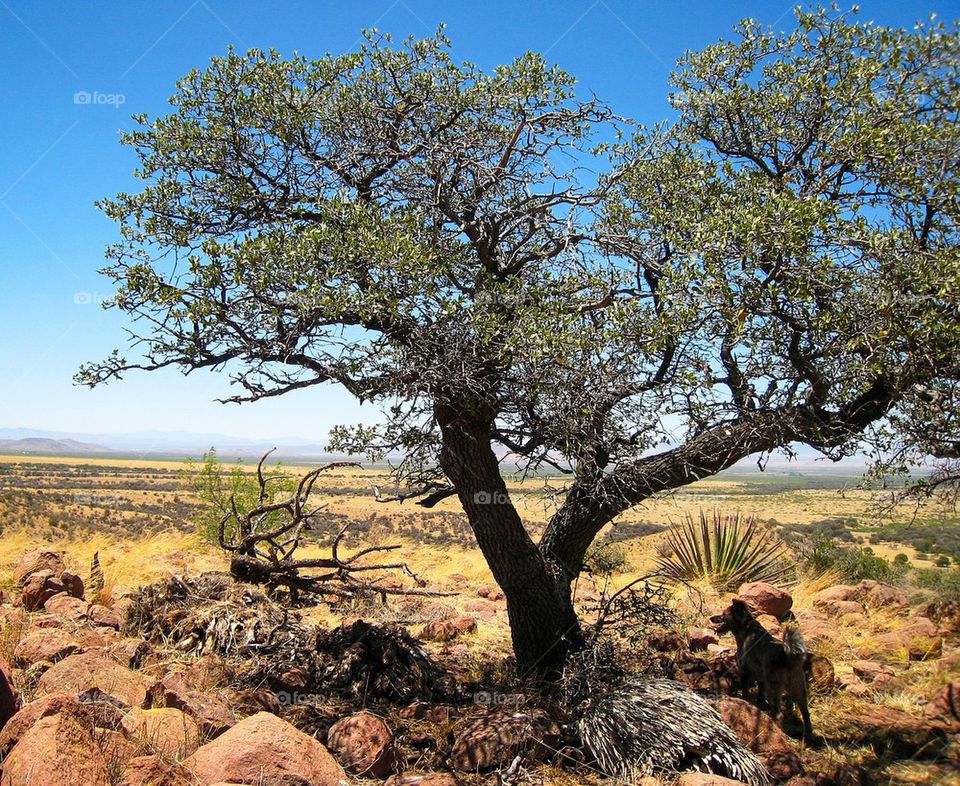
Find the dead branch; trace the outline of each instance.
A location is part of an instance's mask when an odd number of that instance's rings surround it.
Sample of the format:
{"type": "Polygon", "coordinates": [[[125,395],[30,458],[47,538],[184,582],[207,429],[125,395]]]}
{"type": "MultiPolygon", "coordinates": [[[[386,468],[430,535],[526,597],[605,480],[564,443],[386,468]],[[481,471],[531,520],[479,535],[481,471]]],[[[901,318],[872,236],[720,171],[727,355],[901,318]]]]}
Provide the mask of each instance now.
{"type": "Polygon", "coordinates": [[[312,520],[326,505],[310,507],[310,497],[318,477],[325,471],[348,466],[360,467],[360,463],[348,461],[333,462],[312,470],[301,478],[293,495],[287,499],[273,500],[266,485],[276,477],[264,477],[263,465],[271,450],[261,458],[257,468],[258,504],[250,510],[240,511],[235,496],[230,499],[230,507],[219,523],[218,540],[221,547],[232,554],[231,573],[237,580],[267,586],[270,590],[285,586],[295,596],[303,593],[352,598],[359,594],[440,596],[456,594],[425,590],[426,582],[417,576],[405,562],[364,562],[362,558],[398,550],[400,545],[377,545],[365,547],[350,555],[342,554],[343,541],[353,524],[344,525],[333,541],[329,556],[310,558],[296,558],[295,553],[300,546],[305,532],[310,530],[312,520]],[[357,574],[400,571],[414,581],[415,588],[403,588],[383,579],[363,580],[357,574]],[[324,571],[319,573],[303,573],[316,570],[324,571]]]}

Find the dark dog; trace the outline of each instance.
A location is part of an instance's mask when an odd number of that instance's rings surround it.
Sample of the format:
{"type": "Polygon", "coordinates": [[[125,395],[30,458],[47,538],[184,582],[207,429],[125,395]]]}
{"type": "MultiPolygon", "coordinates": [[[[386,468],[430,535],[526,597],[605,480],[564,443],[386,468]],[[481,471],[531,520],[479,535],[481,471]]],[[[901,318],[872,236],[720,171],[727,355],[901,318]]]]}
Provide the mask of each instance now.
{"type": "Polygon", "coordinates": [[[768,710],[776,720],[781,712],[781,697],[785,695],[795,703],[802,715],[805,735],[813,735],[808,706],[807,676],[805,666],[807,655],[805,644],[796,626],[787,626],[782,641],[775,638],[757,621],[744,601],[735,599],[723,613],[711,618],[718,633],[732,632],[736,640],[741,692],[743,698],[748,699],[748,693],[753,686],[757,686],[757,707],[768,710]]]}

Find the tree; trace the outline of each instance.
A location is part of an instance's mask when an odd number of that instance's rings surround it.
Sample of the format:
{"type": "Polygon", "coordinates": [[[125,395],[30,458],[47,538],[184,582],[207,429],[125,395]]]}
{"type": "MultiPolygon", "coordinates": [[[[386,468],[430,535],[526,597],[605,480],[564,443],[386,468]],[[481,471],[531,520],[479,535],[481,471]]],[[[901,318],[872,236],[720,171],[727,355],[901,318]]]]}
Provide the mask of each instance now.
{"type": "Polygon", "coordinates": [[[269,52],[229,53],[180,81],[169,116],[147,119],[123,139],[138,153],[144,190],[102,203],[124,235],[105,271],[120,287],[113,304],[140,321],[134,362],[115,354],[80,371],[79,381],[93,386],[134,369],[229,367],[241,392],[226,400],[246,402],[330,381],[385,409],[382,427],[336,429],[333,447],[359,453],[401,452],[397,498],[419,496],[425,507],[456,494],[506,600],[515,651],[521,668],[552,671],[582,640],[569,589],[600,529],[643,500],[721,471],[747,456],[803,443],[837,459],[886,434],[910,439],[905,425],[954,390],[958,379],[957,155],[958,34],[937,24],[895,31],[819,10],[800,14],[796,31],[778,36],[746,21],[735,39],[684,57],[674,77],[677,121],[656,130],[632,129],[599,100],[576,98],[573,78],[532,52],[489,73],[452,60],[443,34],[397,46],[373,33],[356,53],[311,60],[269,52]],[[552,467],[567,477],[560,501],[538,542],[526,530],[500,472],[506,454],[526,471],[552,467]]]}

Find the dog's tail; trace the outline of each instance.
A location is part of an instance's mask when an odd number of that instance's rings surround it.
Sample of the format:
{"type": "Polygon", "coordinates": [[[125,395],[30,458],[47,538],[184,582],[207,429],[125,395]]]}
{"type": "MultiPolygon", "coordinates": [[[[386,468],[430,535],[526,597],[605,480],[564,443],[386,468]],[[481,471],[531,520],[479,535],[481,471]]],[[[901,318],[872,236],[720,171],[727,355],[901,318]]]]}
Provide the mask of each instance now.
{"type": "Polygon", "coordinates": [[[806,644],[797,625],[789,625],[785,627],[783,635],[783,642],[786,653],[791,656],[798,657],[803,657],[807,654],[806,644]]]}

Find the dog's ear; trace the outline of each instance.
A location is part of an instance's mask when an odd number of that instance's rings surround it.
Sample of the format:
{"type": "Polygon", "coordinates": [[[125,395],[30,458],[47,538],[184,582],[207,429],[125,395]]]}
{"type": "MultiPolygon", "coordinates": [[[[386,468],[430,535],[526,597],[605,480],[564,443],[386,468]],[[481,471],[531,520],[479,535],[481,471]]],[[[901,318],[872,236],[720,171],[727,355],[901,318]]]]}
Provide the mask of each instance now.
{"type": "Polygon", "coordinates": [[[736,597],[731,604],[731,611],[733,615],[739,618],[743,618],[749,616],[750,612],[748,604],[744,601],[736,597]]]}

